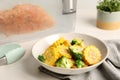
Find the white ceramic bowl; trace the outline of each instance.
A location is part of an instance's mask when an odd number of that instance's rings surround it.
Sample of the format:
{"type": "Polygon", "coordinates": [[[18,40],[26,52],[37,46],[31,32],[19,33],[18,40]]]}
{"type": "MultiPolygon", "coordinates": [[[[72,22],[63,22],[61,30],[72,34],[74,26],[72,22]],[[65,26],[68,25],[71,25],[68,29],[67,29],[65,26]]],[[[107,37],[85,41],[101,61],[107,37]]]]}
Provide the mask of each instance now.
{"type": "Polygon", "coordinates": [[[90,71],[93,69],[94,69],[100,65],[108,56],[108,51],[107,47],[102,41],[97,38],[84,34],[76,33],[61,33],[59,34],[51,35],[47,37],[41,39],[36,43],[35,44],[33,47],[32,52],[33,56],[40,64],[41,65],[47,69],[54,72],[62,74],[67,74],[71,75],[83,73],[90,71]],[[38,60],[38,55],[42,54],[46,49],[48,46],[49,46],[59,38],[61,37],[62,36],[66,39],[71,41],[73,38],[82,38],[84,41],[85,45],[92,45],[90,44],[97,46],[100,50],[102,54],[102,60],[98,63],[94,65],[87,67],[83,68],[69,69],[56,67],[50,66],[38,60]]]}

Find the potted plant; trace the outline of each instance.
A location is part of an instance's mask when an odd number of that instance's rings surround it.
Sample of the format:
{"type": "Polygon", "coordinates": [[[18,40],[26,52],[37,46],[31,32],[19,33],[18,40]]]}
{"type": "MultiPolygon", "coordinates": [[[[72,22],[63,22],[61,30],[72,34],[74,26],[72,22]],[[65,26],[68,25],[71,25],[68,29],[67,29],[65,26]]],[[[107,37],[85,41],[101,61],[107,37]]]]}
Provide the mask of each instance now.
{"type": "Polygon", "coordinates": [[[103,0],[99,2],[97,6],[97,27],[104,29],[111,30],[119,29],[120,27],[120,0],[103,0]]]}

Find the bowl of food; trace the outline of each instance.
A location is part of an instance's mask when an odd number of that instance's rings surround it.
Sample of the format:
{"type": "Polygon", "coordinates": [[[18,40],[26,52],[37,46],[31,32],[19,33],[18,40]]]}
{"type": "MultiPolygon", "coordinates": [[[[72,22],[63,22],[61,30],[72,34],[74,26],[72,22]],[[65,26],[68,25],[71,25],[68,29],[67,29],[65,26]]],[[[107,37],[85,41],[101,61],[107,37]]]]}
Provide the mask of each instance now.
{"type": "Polygon", "coordinates": [[[37,60],[39,64],[49,70],[60,74],[73,75],[83,73],[90,71],[94,69],[104,62],[104,61],[108,56],[108,51],[107,47],[104,42],[99,39],[89,35],[77,33],[58,33],[60,34],[56,34],[45,37],[41,39],[37,42],[34,45],[32,49],[32,53],[33,57],[37,60]]]}

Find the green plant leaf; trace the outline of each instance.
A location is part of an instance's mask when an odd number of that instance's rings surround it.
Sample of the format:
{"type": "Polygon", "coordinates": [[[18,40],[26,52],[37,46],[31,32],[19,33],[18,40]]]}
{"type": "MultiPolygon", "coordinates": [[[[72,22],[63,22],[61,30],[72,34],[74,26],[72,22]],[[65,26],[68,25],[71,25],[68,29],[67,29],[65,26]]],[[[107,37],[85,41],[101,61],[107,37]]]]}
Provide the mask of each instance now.
{"type": "Polygon", "coordinates": [[[115,12],[120,11],[120,0],[102,0],[98,3],[97,8],[98,9],[109,12],[115,12]]]}

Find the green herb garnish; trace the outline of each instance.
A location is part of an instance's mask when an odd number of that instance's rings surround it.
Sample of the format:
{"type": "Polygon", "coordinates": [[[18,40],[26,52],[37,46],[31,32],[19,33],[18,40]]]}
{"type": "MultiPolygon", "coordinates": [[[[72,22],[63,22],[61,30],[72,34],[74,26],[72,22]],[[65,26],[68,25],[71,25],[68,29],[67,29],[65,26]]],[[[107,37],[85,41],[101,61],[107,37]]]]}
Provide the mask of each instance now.
{"type": "Polygon", "coordinates": [[[97,6],[97,9],[99,9],[103,11],[112,12],[120,11],[120,0],[102,0],[102,2],[101,0],[97,6]]]}

